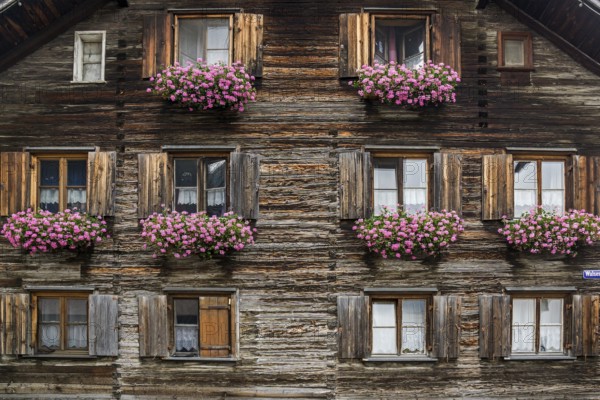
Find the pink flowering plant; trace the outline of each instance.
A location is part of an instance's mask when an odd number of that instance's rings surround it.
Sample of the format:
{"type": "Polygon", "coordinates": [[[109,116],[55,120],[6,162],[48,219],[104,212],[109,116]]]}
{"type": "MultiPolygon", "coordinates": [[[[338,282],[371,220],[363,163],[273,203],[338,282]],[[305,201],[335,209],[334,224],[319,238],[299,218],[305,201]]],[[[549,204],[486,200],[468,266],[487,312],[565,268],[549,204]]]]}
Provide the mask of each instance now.
{"type": "Polygon", "coordinates": [[[62,212],[54,213],[42,210],[34,211],[29,209],[12,215],[3,226],[1,233],[10,243],[13,247],[22,249],[30,254],[51,252],[66,249],[74,251],[79,251],[92,247],[94,243],[100,242],[105,238],[109,238],[105,221],[100,217],[96,217],[80,212],[67,209],[62,212]]]}
{"type": "Polygon", "coordinates": [[[140,221],[142,228],[141,234],[145,241],[144,248],[151,247],[154,252],[153,257],[163,254],[171,254],[176,258],[181,258],[198,255],[202,258],[208,259],[215,255],[224,255],[232,251],[241,251],[247,245],[255,243],[253,235],[256,231],[249,223],[233,213],[225,213],[222,217],[210,216],[204,212],[194,213],[181,212],[165,210],[161,213],[154,213],[147,218],[140,221]]]}
{"type": "Polygon", "coordinates": [[[365,65],[358,70],[358,80],[348,83],[358,89],[359,96],[366,99],[375,97],[380,103],[416,108],[430,106],[437,106],[443,103],[456,103],[456,95],[455,90],[457,85],[461,80],[457,72],[449,66],[442,63],[438,64],[428,61],[423,67],[416,69],[407,68],[404,64],[400,65],[394,62],[387,64],[376,64],[372,66],[365,65]]]}
{"type": "Polygon", "coordinates": [[[547,211],[542,208],[538,207],[514,220],[503,219],[504,227],[499,229],[498,233],[504,236],[509,246],[517,250],[534,254],[543,253],[567,255],[574,257],[577,255],[577,250],[582,246],[591,245],[600,239],[600,217],[581,210],[570,210],[563,215],[559,215],[553,212],[547,211]]]}
{"type": "Polygon", "coordinates": [[[447,211],[437,212],[431,211],[408,215],[402,210],[394,211],[384,208],[382,214],[366,219],[358,219],[353,228],[357,233],[357,237],[365,242],[370,251],[379,254],[384,258],[390,257],[415,259],[419,256],[430,256],[439,257],[443,250],[447,249],[451,243],[455,242],[459,234],[464,230],[463,221],[454,211],[447,211]]]}
{"type": "Polygon", "coordinates": [[[207,64],[200,59],[194,64],[188,63],[185,67],[177,63],[168,67],[154,77],[150,78],[151,87],[147,89],[147,93],[154,93],[171,102],[191,110],[228,109],[240,112],[244,112],[246,103],[256,100],[256,91],[253,85],[255,77],[246,72],[244,65],[240,63],[235,63],[229,66],[222,64],[207,64]]]}

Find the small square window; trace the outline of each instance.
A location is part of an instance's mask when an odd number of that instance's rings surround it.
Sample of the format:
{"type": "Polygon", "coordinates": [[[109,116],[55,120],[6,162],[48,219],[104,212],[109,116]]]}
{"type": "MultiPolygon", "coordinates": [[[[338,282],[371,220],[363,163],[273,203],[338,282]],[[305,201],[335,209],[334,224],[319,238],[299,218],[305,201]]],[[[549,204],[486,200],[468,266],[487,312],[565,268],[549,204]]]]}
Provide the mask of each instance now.
{"type": "Polygon", "coordinates": [[[183,65],[190,63],[195,63],[197,59],[201,59],[209,64],[221,63],[228,64],[231,62],[232,54],[232,40],[231,35],[233,20],[233,15],[207,15],[203,16],[187,15],[175,15],[175,53],[176,61],[183,65]]]}
{"type": "Polygon", "coordinates": [[[88,31],[86,32],[75,32],[74,55],[73,82],[104,82],[106,35],[106,31],[88,31]]]}
{"type": "Polygon", "coordinates": [[[37,304],[37,329],[35,333],[37,337],[36,349],[37,353],[42,354],[61,352],[88,352],[88,294],[56,294],[48,293],[35,296],[37,304]]]}
{"type": "Polygon", "coordinates": [[[428,23],[428,16],[395,15],[393,16],[373,16],[372,21],[373,30],[372,37],[372,58],[374,62],[381,64],[393,62],[400,64],[404,64],[409,68],[418,68],[423,66],[426,60],[430,58],[428,52],[429,33],[427,29],[428,23]]]}
{"type": "Polygon", "coordinates": [[[208,156],[206,157],[179,157],[173,158],[174,169],[174,207],[176,211],[181,212],[195,213],[201,211],[205,211],[210,215],[222,216],[228,209],[227,201],[228,197],[228,157],[208,156]]]}
{"type": "Polygon", "coordinates": [[[541,206],[546,210],[562,214],[565,210],[565,159],[545,159],[530,157],[523,158],[514,158],[514,216],[518,217],[536,207],[541,206]]]}
{"type": "Polygon", "coordinates": [[[54,213],[68,209],[85,212],[87,208],[87,155],[78,156],[60,157],[46,156],[38,158],[39,168],[38,195],[39,202],[38,205],[39,209],[47,210],[54,213]]]}
{"type": "Polygon", "coordinates": [[[498,69],[503,70],[525,71],[529,71],[533,69],[533,61],[532,38],[530,33],[526,32],[498,32],[498,69]]]}

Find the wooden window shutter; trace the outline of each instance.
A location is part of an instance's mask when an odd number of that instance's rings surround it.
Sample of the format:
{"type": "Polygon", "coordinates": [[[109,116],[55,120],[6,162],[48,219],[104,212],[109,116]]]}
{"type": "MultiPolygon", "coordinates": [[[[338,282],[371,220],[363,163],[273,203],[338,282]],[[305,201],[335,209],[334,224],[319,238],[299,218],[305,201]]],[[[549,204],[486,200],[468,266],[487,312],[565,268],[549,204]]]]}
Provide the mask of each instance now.
{"type": "Polygon", "coordinates": [[[587,198],[588,208],[586,210],[595,214],[596,215],[600,215],[600,157],[596,156],[588,156],[587,169],[588,176],[587,177],[587,198]]]}
{"type": "Polygon", "coordinates": [[[462,206],[462,155],[451,153],[443,153],[435,152],[434,157],[434,209],[438,211],[445,210],[449,211],[454,210],[460,215],[462,206]]]}
{"type": "Polygon", "coordinates": [[[443,359],[454,359],[458,358],[460,346],[460,326],[461,298],[458,296],[433,296],[433,333],[432,356],[443,359]]]}
{"type": "Polygon", "coordinates": [[[587,190],[588,183],[587,178],[587,157],[579,155],[573,155],[567,160],[566,171],[565,193],[566,201],[566,209],[590,210],[588,203],[587,190]]]}
{"type": "Polygon", "coordinates": [[[600,296],[596,295],[573,295],[572,310],[573,321],[572,324],[572,356],[595,356],[599,355],[599,345],[598,337],[600,334],[600,296]]]}
{"type": "Polygon", "coordinates": [[[246,67],[246,71],[257,77],[262,77],[263,51],[263,15],[258,14],[236,13],[234,19],[233,47],[234,55],[233,62],[241,61],[246,67]]]}
{"type": "Polygon", "coordinates": [[[340,219],[356,219],[370,216],[372,213],[372,197],[371,193],[372,189],[372,169],[370,152],[353,151],[351,152],[343,152],[339,154],[340,186],[340,219]]]}
{"type": "Polygon", "coordinates": [[[358,76],[356,71],[364,65],[369,63],[370,42],[369,17],[369,13],[352,13],[348,14],[340,14],[339,19],[339,78],[349,78],[358,76]]]}
{"type": "Polygon", "coordinates": [[[138,309],[139,323],[139,347],[140,357],[165,357],[169,355],[168,343],[169,343],[167,296],[163,295],[142,295],[138,297],[139,311],[138,309]]]}
{"type": "Polygon", "coordinates": [[[171,208],[173,197],[173,176],[167,153],[142,153],[138,155],[139,168],[138,187],[138,217],[142,218],[146,217],[154,212],[160,212],[165,208],[171,208]]]}
{"type": "Polygon", "coordinates": [[[200,298],[200,357],[229,357],[232,353],[230,310],[230,298],[223,296],[204,296],[200,298]]]}
{"type": "Polygon", "coordinates": [[[479,357],[483,359],[494,359],[498,357],[506,357],[510,355],[511,351],[511,299],[509,295],[481,295],[479,298],[479,312],[480,316],[479,337],[479,357]]]}
{"type": "Polygon", "coordinates": [[[93,215],[110,216],[114,216],[115,185],[116,165],[116,152],[98,152],[88,152],[88,158],[87,209],[89,214],[93,215]]]}
{"type": "Polygon", "coordinates": [[[143,23],[143,56],[142,77],[147,78],[155,75],[165,67],[172,64],[173,34],[171,20],[172,16],[167,13],[158,13],[153,15],[144,16],[143,23]]]}
{"type": "MultiPolygon", "coordinates": [[[[19,211],[23,211],[29,208],[28,200],[31,181],[29,178],[30,168],[30,158],[29,153],[23,152],[2,152],[0,155],[0,216],[9,216],[19,211]]],[[[31,189],[35,192],[35,186],[31,189]]]]}
{"type": "Polygon", "coordinates": [[[230,192],[231,208],[233,212],[247,219],[257,219],[259,215],[259,192],[260,170],[260,160],[258,155],[238,152],[231,153],[230,168],[230,192]]]}
{"type": "Polygon", "coordinates": [[[509,218],[513,218],[514,196],[514,179],[512,154],[500,154],[496,155],[483,155],[483,173],[482,220],[499,220],[505,215],[509,218]]]}
{"type": "Polygon", "coordinates": [[[456,16],[446,16],[435,13],[432,17],[433,32],[432,55],[432,59],[434,63],[443,63],[450,66],[460,75],[461,73],[461,51],[460,46],[461,42],[460,29],[460,24],[456,16]]]}
{"type": "Polygon", "coordinates": [[[15,355],[22,355],[33,354],[33,349],[29,344],[30,340],[31,328],[30,298],[29,294],[8,293],[0,295],[0,339],[2,343],[0,345],[0,354],[15,355]]]}
{"type": "Polygon", "coordinates": [[[88,300],[89,308],[89,354],[100,356],[118,356],[118,296],[112,295],[90,295],[88,300]]]}
{"type": "Polygon", "coordinates": [[[338,355],[341,360],[348,359],[361,359],[367,355],[369,332],[370,331],[368,313],[367,309],[369,301],[368,296],[338,296],[337,302],[338,314],[338,355]]]}

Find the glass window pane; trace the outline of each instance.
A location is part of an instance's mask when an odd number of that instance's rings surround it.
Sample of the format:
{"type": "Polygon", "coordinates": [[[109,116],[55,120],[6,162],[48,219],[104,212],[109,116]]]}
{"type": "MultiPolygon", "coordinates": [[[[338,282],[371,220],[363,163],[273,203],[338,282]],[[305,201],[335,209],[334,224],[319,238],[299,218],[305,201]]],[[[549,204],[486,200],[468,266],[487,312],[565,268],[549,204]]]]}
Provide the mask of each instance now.
{"type": "Polygon", "coordinates": [[[417,299],[413,300],[402,300],[402,354],[424,354],[425,350],[425,341],[426,301],[423,299],[417,299]]]}
{"type": "Polygon", "coordinates": [[[562,324],[563,306],[563,299],[540,299],[540,324],[562,324]]]}
{"type": "Polygon", "coordinates": [[[551,211],[561,214],[565,211],[564,202],[564,191],[560,190],[542,190],[542,205],[544,210],[551,211]]]}
{"type": "Polygon", "coordinates": [[[102,47],[102,42],[91,42],[83,41],[83,63],[101,63],[102,47]]]}
{"type": "Polygon", "coordinates": [[[174,159],[175,165],[175,187],[197,187],[197,181],[198,165],[196,159],[174,159]]]}
{"type": "Polygon", "coordinates": [[[40,160],[40,186],[59,186],[59,160],[40,160]]]}
{"type": "Polygon", "coordinates": [[[68,199],[67,200],[67,208],[72,209],[70,210],[76,209],[79,211],[86,212],[86,189],[79,188],[77,189],[68,189],[67,192],[68,199]]]}
{"type": "Polygon", "coordinates": [[[540,352],[562,352],[562,326],[543,326],[543,324],[540,328],[540,352]]]}
{"type": "Polygon", "coordinates": [[[198,299],[174,299],[175,311],[175,324],[198,325],[198,299]]]}
{"type": "Polygon", "coordinates": [[[200,19],[182,18],[178,20],[178,60],[180,64],[184,66],[188,64],[188,62],[195,63],[199,57],[200,58],[205,59],[206,24],[206,19],[200,19]]]}
{"type": "Polygon", "coordinates": [[[504,40],[504,52],[505,66],[524,66],[524,44],[523,40],[504,40]]]}
{"type": "Polygon", "coordinates": [[[212,189],[206,190],[206,194],[207,212],[210,215],[222,216],[226,211],[226,206],[225,195],[226,193],[225,188],[220,188],[216,189],[212,189]]]}
{"type": "Polygon", "coordinates": [[[86,186],[87,182],[87,160],[67,160],[67,186],[86,186]]]}
{"type": "Polygon", "coordinates": [[[404,189],[403,194],[404,197],[403,206],[404,209],[407,214],[413,214],[427,210],[427,189],[404,189]]]}
{"type": "Polygon", "coordinates": [[[218,188],[226,187],[226,160],[223,159],[219,160],[206,160],[206,189],[218,188]]]}
{"type": "Polygon", "coordinates": [[[534,352],[535,342],[535,332],[536,328],[535,319],[535,299],[513,299],[512,318],[512,353],[525,352],[534,352]]]}
{"type": "Polygon", "coordinates": [[[229,62],[229,51],[227,50],[207,50],[206,55],[206,62],[209,64],[218,64],[216,63],[228,64],[229,62]]]}
{"type": "Polygon", "coordinates": [[[394,327],[392,328],[373,328],[373,343],[372,354],[376,355],[389,354],[398,354],[397,349],[396,328],[394,327]]]}
{"type": "Polygon", "coordinates": [[[208,31],[207,48],[210,49],[229,49],[229,18],[211,18],[208,20],[207,33],[208,31]]]}
{"type": "Polygon", "coordinates": [[[198,327],[177,326],[175,329],[175,336],[176,352],[198,352],[198,327]]]}
{"type": "Polygon", "coordinates": [[[564,189],[564,162],[542,162],[542,189],[564,189]]]}
{"type": "Polygon", "coordinates": [[[67,299],[67,319],[68,323],[87,323],[87,299],[67,299]]]}
{"type": "Polygon", "coordinates": [[[404,159],[403,164],[403,184],[404,188],[427,188],[427,160],[423,159],[404,159]]]}
{"type": "Polygon", "coordinates": [[[388,210],[394,212],[397,210],[398,198],[398,193],[396,189],[392,190],[376,190],[374,193],[374,209],[375,215],[380,215],[382,212],[384,206],[388,208],[388,210]]]}
{"type": "Polygon", "coordinates": [[[69,325],[67,329],[67,349],[83,349],[87,348],[87,323],[82,325],[69,325]]]}
{"type": "Polygon", "coordinates": [[[524,213],[526,213],[535,208],[537,204],[537,190],[514,190],[514,207],[515,217],[520,217],[524,213]]]}
{"type": "Polygon", "coordinates": [[[514,189],[520,189],[537,190],[537,163],[534,161],[515,161],[514,164],[514,189]]]}
{"type": "Polygon", "coordinates": [[[198,201],[197,192],[197,188],[177,188],[175,191],[176,202],[175,207],[175,211],[182,212],[195,213],[199,211],[197,205],[198,201]]]}
{"type": "Polygon", "coordinates": [[[374,170],[374,186],[375,190],[380,189],[397,189],[396,169],[392,168],[376,167],[374,170]]]}
{"type": "Polygon", "coordinates": [[[60,322],[60,299],[54,298],[38,298],[38,304],[41,322],[60,322]]]}
{"type": "Polygon", "coordinates": [[[396,302],[373,302],[372,306],[373,320],[373,327],[396,327],[396,302]]]}
{"type": "Polygon", "coordinates": [[[89,82],[96,81],[100,81],[101,79],[101,65],[102,64],[99,63],[95,64],[83,64],[82,75],[82,80],[85,81],[89,82]]]}
{"type": "Polygon", "coordinates": [[[51,212],[55,213],[59,211],[59,189],[40,189],[40,208],[51,212]]]}

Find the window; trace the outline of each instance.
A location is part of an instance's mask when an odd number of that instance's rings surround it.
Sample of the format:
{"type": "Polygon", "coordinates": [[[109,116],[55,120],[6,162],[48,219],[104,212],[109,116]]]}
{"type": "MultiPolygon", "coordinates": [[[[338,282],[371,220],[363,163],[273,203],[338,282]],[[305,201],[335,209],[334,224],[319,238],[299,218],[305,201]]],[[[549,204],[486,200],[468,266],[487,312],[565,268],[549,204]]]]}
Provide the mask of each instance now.
{"type": "Polygon", "coordinates": [[[76,209],[82,212],[86,212],[87,196],[87,156],[72,156],[67,157],[39,157],[39,191],[38,195],[39,201],[38,208],[50,211],[54,213],[68,209],[76,209]]]}
{"type": "Polygon", "coordinates": [[[49,353],[57,351],[72,351],[87,352],[88,348],[88,298],[87,294],[39,294],[37,297],[37,353],[49,353]]]}
{"type": "Polygon", "coordinates": [[[540,204],[544,209],[562,214],[565,209],[565,160],[558,160],[526,159],[514,158],[514,212],[516,217],[528,212],[540,204]]]}
{"type": "Polygon", "coordinates": [[[87,32],[75,32],[74,57],[73,82],[104,82],[106,31],[89,31],[87,32]]]}
{"type": "Polygon", "coordinates": [[[179,16],[175,15],[175,61],[178,61],[181,65],[185,65],[189,63],[195,63],[197,59],[201,59],[210,64],[220,63],[229,64],[231,59],[232,46],[231,35],[233,19],[233,15],[222,15],[200,16],[187,15],[179,16]]]}
{"type": "Polygon", "coordinates": [[[427,332],[428,306],[429,300],[425,298],[399,298],[397,299],[373,299],[371,306],[371,318],[372,337],[371,356],[405,355],[427,355],[427,332]]]}
{"type": "Polygon", "coordinates": [[[187,296],[173,297],[173,328],[174,356],[189,356],[219,358],[231,357],[233,352],[231,302],[231,295],[223,295],[197,296],[191,297],[187,296]]]}
{"type": "Polygon", "coordinates": [[[531,298],[525,297],[523,298],[513,298],[512,303],[512,339],[511,343],[512,353],[519,354],[538,354],[563,353],[563,322],[564,298],[551,298],[537,297],[531,298]]]}
{"type": "Polygon", "coordinates": [[[498,68],[501,69],[519,71],[529,71],[533,69],[533,61],[532,38],[530,33],[526,32],[498,32],[498,68]]]}
{"type": "Polygon", "coordinates": [[[409,68],[418,68],[423,66],[426,60],[430,59],[428,52],[428,45],[429,33],[427,29],[429,16],[380,16],[374,15],[372,19],[373,32],[371,41],[373,48],[371,52],[373,61],[380,64],[395,62],[399,64],[404,64],[409,68]]]}
{"type": "Polygon", "coordinates": [[[380,214],[385,206],[395,212],[399,203],[405,211],[410,214],[428,210],[428,175],[429,158],[383,158],[375,157],[373,161],[374,168],[373,189],[374,197],[373,202],[374,206],[373,210],[376,215],[380,214]]]}
{"type": "Polygon", "coordinates": [[[228,161],[226,157],[216,157],[182,158],[173,158],[175,176],[174,181],[175,210],[181,212],[195,213],[204,210],[210,215],[222,216],[228,209],[227,201],[228,161]]]}

